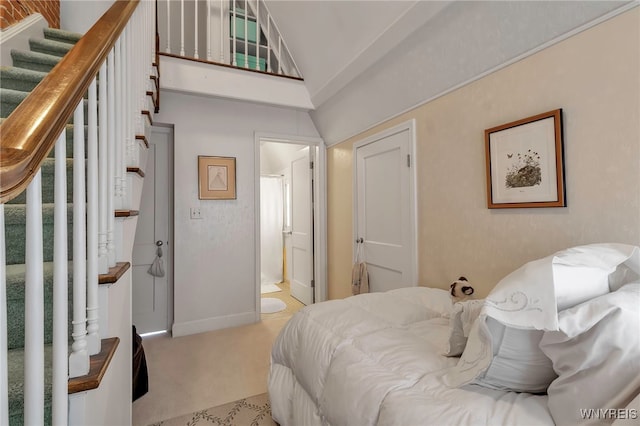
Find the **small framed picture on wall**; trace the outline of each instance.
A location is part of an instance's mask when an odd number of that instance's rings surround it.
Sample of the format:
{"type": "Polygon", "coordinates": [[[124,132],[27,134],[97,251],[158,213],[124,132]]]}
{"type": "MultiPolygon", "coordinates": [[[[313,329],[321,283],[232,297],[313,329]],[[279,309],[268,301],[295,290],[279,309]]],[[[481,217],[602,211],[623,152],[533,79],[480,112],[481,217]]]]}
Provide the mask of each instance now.
{"type": "Polygon", "coordinates": [[[485,142],[488,209],[502,208],[566,207],[563,148],[562,110],[558,109],[485,130],[485,142]]]}
{"type": "Polygon", "coordinates": [[[236,159],[232,157],[202,156],[198,156],[198,175],[199,199],[204,200],[225,200],[236,199],[236,172],[235,167],[236,159]]]}

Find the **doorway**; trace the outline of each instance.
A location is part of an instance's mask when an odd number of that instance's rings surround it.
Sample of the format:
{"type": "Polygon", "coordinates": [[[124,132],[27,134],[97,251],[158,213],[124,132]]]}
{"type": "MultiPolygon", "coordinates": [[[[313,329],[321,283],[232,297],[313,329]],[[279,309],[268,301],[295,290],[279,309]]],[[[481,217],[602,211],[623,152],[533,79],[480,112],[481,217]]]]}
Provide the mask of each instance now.
{"type": "Polygon", "coordinates": [[[147,160],[144,166],[144,178],[137,226],[133,249],[132,270],[132,318],[139,334],[168,331],[173,321],[173,225],[173,126],[153,125],[151,132],[147,160]]]}
{"type": "MultiPolygon", "coordinates": [[[[280,299],[288,305],[291,300],[294,309],[326,299],[325,267],[324,207],[324,173],[319,173],[324,167],[324,154],[322,141],[315,139],[298,139],[256,135],[256,162],[258,171],[256,196],[258,237],[256,282],[258,288],[257,313],[272,312],[272,306],[263,299],[280,299]]],[[[280,307],[290,311],[290,306],[280,307]]]]}

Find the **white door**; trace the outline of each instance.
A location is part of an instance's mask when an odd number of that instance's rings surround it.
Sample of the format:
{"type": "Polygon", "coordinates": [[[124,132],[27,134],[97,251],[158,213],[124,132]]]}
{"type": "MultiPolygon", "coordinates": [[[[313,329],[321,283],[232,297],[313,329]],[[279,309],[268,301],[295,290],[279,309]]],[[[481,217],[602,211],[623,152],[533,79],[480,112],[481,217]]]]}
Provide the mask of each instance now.
{"type": "Polygon", "coordinates": [[[291,161],[291,247],[291,262],[292,270],[290,281],[291,295],[306,305],[314,303],[313,272],[313,237],[312,176],[310,148],[306,147],[300,151],[300,155],[291,161]]]}
{"type": "Polygon", "coordinates": [[[133,250],[132,281],[132,310],[133,322],[139,334],[169,330],[169,281],[171,261],[169,246],[169,205],[171,184],[169,162],[169,132],[152,133],[147,160],[139,214],[133,250]],[[147,271],[156,257],[158,248],[162,250],[162,261],[164,268],[164,276],[154,276],[147,271]]]}
{"type": "Polygon", "coordinates": [[[355,235],[356,247],[360,244],[360,249],[368,270],[370,291],[375,292],[416,285],[416,246],[414,176],[411,155],[413,143],[413,129],[411,124],[405,124],[368,139],[356,145],[355,181],[356,217],[355,235]]]}

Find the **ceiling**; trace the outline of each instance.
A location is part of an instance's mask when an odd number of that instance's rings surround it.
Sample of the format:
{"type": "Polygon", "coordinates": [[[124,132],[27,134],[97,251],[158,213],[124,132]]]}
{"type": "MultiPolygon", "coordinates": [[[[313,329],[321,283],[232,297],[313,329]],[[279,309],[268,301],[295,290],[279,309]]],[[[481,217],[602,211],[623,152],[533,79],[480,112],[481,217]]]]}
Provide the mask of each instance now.
{"type": "Polygon", "coordinates": [[[264,0],[290,52],[303,76],[313,104],[317,107],[336,93],[343,87],[400,43],[406,37],[445,8],[452,1],[418,1],[342,0],[338,1],[326,0],[264,0]]]}

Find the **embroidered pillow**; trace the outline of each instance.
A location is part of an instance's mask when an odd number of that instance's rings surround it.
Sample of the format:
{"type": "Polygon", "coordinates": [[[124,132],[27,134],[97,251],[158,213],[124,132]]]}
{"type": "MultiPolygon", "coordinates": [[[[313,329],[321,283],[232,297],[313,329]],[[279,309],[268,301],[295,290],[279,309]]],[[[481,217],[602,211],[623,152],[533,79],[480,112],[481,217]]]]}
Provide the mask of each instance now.
{"type": "Polygon", "coordinates": [[[609,275],[615,272],[620,265],[624,264],[636,273],[640,272],[640,251],[638,247],[620,244],[594,244],[564,250],[548,257],[527,263],[500,281],[487,297],[481,313],[470,332],[466,346],[458,364],[450,369],[444,378],[448,386],[457,387],[472,383],[492,388],[535,393],[544,392],[556,376],[551,361],[538,346],[545,330],[558,330],[558,309],[566,309],[609,292],[609,275]]]}

